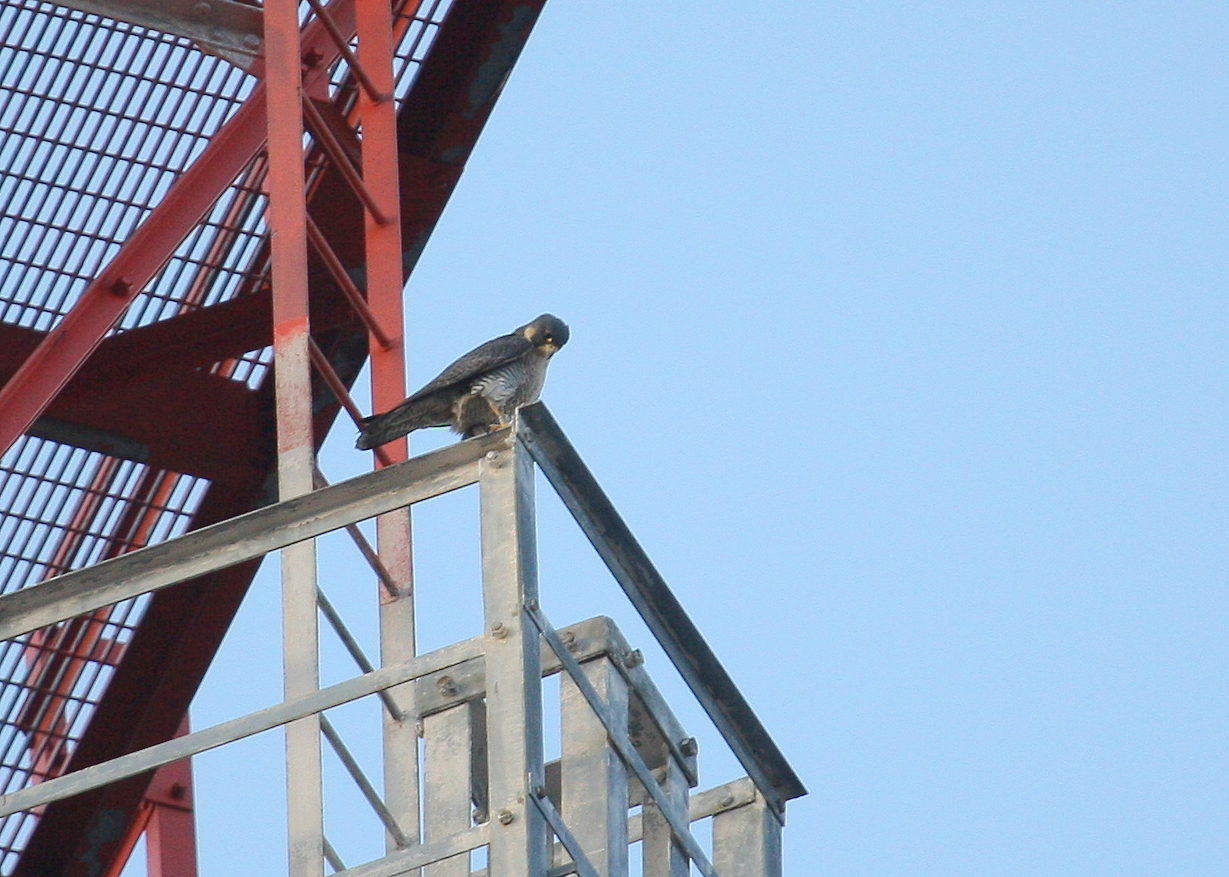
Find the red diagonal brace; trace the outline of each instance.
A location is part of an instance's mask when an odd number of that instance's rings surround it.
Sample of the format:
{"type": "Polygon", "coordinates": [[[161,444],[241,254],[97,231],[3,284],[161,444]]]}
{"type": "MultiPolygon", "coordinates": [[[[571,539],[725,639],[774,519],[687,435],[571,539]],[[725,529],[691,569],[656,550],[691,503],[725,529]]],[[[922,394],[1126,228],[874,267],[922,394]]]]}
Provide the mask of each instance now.
{"type": "Polygon", "coordinates": [[[0,448],[7,449],[36,420],[97,346],[131,301],[146,285],[229,184],[260,149],[264,139],[263,88],[258,90],[215,135],[201,157],[183,172],[161,202],[131,236],[102,275],[89,284],[81,298],[50,332],[0,391],[0,448]]]}
{"type": "Polygon", "coordinates": [[[324,235],[309,215],[307,219],[307,231],[309,240],[354,311],[377,341],[382,349],[390,349],[395,344],[381,326],[357,287],[346,271],[345,267],[335,253],[324,235]]]}
{"type": "Polygon", "coordinates": [[[363,179],[311,99],[304,94],[303,103],[304,115],[310,132],[316,141],[332,159],[337,169],[363,203],[377,223],[385,225],[391,221],[380,209],[374,197],[365,184],[363,179]]]}
{"type": "Polygon", "coordinates": [[[391,98],[391,92],[380,91],[374,83],[363,67],[359,60],[349,46],[349,39],[334,22],[329,12],[320,0],[308,0],[315,14],[333,39],[335,47],[350,67],[351,71],[374,103],[380,103],[391,98]]]}
{"type": "MultiPolygon", "coordinates": [[[[180,175],[165,196],[123,246],[99,278],[88,285],[81,298],[50,332],[0,391],[0,453],[8,449],[31,426],[99,344],[101,339],[233,180],[263,147],[266,135],[266,99],[263,85],[258,85],[232,118],[215,133],[202,155],[180,175]]],[[[308,78],[324,77],[337,51],[317,19],[304,34],[303,47],[327,59],[308,72],[308,78]]],[[[333,21],[348,29],[353,27],[352,0],[335,0],[333,21]]]]}

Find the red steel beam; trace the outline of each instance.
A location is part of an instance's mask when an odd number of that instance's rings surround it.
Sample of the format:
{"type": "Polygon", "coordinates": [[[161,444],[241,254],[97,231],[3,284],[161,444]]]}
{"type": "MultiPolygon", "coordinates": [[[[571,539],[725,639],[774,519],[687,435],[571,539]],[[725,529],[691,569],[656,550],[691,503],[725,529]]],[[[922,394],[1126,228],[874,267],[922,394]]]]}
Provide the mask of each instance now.
{"type": "MultiPolygon", "coordinates": [[[[383,224],[371,213],[366,214],[364,234],[368,302],[378,324],[394,334],[389,345],[381,345],[373,334],[369,339],[373,411],[387,411],[406,397],[404,325],[402,294],[405,279],[398,193],[402,192],[399,176],[397,117],[395,102],[360,92],[357,108],[362,127],[362,169],[367,188],[383,197],[379,208],[397,221],[383,224]]],[[[377,548],[382,565],[395,586],[379,588],[381,663],[392,663],[416,655],[410,511],[407,507],[376,518],[377,548]]],[[[419,840],[419,809],[418,736],[412,722],[397,721],[383,714],[384,800],[411,842],[419,840]]],[[[394,87],[393,54],[393,22],[388,3],[381,0],[362,0],[357,8],[358,52],[378,91],[390,96],[394,87]]],[[[408,438],[402,437],[382,447],[375,458],[377,468],[408,458],[408,438]]],[[[409,0],[401,14],[408,17],[417,9],[418,0],[409,0]]],[[[402,701],[399,710],[409,706],[402,701]]]]}
{"type": "MultiPolygon", "coordinates": [[[[402,260],[408,271],[438,218],[473,144],[499,90],[490,88],[492,77],[503,80],[542,3],[519,6],[509,0],[455,0],[399,114],[402,233],[409,246],[402,260]]],[[[155,594],[68,766],[74,770],[170,738],[196,690],[257,568],[254,562],[155,594]]],[[[148,776],[50,804],[31,836],[16,869],[17,877],[96,875],[98,865],[114,860],[126,827],[132,823],[149,782],[148,776]]],[[[361,211],[345,184],[327,174],[312,203],[317,220],[348,268],[362,266],[363,252],[345,243],[357,241],[361,211]]],[[[212,484],[193,520],[193,528],[234,516],[272,499],[253,471],[250,481],[212,484]]],[[[319,343],[330,356],[355,356],[341,324],[319,343]]],[[[313,284],[313,326],[320,327],[316,320],[319,292],[347,307],[322,271],[313,284]]],[[[258,460],[273,438],[266,431],[264,441],[242,447],[243,438],[235,439],[234,456],[248,453],[258,460]]],[[[326,405],[315,415],[316,441],[321,441],[338,408],[326,405]]],[[[213,356],[209,345],[194,347],[185,338],[185,355],[204,361],[213,356]]],[[[148,327],[152,341],[156,327],[150,326],[106,340],[99,357],[111,344],[148,327]]],[[[355,357],[342,372],[352,382],[360,363],[355,357]]],[[[266,380],[261,405],[270,406],[272,397],[266,380]]],[[[260,422],[252,436],[269,425],[253,413],[260,422]]],[[[197,315],[184,315],[167,322],[174,323],[197,315]]]]}
{"type": "MultiPolygon", "coordinates": [[[[146,877],[197,877],[197,863],[191,759],[184,759],[164,766],[155,771],[138,813],[118,847],[118,852],[103,877],[120,877],[140,837],[146,835],[146,877]]],[[[185,717],[175,736],[182,736],[188,732],[188,724],[185,717]]]]}
{"type": "Polygon", "coordinates": [[[263,142],[263,125],[258,118],[257,104],[249,99],[212,138],[201,158],[184,171],[144,223],[140,225],[100,277],[88,285],[80,299],[49,333],[0,391],[0,448],[8,449],[44,411],[98,345],[105,334],[231,182],[259,150],[263,142]]]}
{"type": "MultiPolygon", "coordinates": [[[[197,877],[196,835],[192,795],[192,776],[190,760],[186,759],[166,765],[157,771],[145,798],[145,804],[151,811],[146,829],[147,877],[197,877]]],[[[186,722],[181,734],[186,732],[186,722]]]]}
{"type": "MultiPolygon", "coordinates": [[[[131,235],[101,275],[88,285],[80,298],[0,390],[0,452],[8,448],[30,427],[96,348],[104,336],[220,196],[264,146],[266,129],[265,87],[259,84],[231,118],[215,133],[199,158],[183,171],[143,223],[131,235]]],[[[315,25],[304,36],[304,52],[316,52],[322,59],[334,59],[338,54],[323,26],[315,25]]],[[[352,33],[352,0],[337,0],[331,5],[336,23],[352,33]]],[[[311,72],[312,78],[326,77],[328,62],[316,65],[311,72]]]]}

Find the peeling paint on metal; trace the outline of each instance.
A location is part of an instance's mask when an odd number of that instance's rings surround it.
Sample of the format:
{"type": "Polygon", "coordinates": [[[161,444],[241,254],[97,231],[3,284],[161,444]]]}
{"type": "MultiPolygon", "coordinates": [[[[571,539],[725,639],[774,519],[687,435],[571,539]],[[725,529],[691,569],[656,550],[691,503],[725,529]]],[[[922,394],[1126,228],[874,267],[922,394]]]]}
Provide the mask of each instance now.
{"type": "Polygon", "coordinates": [[[87,831],[85,837],[87,846],[80,860],[85,867],[89,877],[97,877],[102,874],[109,860],[104,858],[103,849],[115,843],[125,831],[125,810],[114,807],[101,809],[87,831]]]}
{"type": "Polygon", "coordinates": [[[509,19],[498,27],[499,38],[491,47],[490,53],[477,70],[468,91],[469,105],[461,114],[465,119],[472,119],[498,95],[525,42],[529,30],[536,19],[537,7],[527,4],[517,6],[512,11],[509,19]]]}

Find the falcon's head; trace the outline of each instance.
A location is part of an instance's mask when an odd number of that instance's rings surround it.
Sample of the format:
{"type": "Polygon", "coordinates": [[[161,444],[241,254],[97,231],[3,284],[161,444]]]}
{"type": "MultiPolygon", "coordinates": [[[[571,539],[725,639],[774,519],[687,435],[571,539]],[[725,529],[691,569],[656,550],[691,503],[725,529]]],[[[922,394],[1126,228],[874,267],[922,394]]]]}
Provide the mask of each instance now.
{"type": "Polygon", "coordinates": [[[569,328],[565,323],[553,315],[549,314],[544,314],[518,330],[518,334],[522,335],[536,347],[540,348],[548,354],[552,354],[566,344],[570,336],[569,328]]]}

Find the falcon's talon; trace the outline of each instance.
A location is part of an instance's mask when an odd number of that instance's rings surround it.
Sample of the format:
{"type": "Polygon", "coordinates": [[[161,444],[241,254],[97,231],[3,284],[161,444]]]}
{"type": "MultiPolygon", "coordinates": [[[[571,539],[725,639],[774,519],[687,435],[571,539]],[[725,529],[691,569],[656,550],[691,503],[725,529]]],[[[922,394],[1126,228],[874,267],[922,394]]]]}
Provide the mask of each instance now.
{"type": "Polygon", "coordinates": [[[364,419],[356,445],[360,449],[372,449],[416,429],[434,426],[450,426],[465,438],[487,434],[509,426],[517,408],[537,402],[551,356],[567,343],[570,333],[567,325],[553,315],[543,314],[532,322],[507,335],[489,341],[457,360],[432,381],[388,412],[364,419]]]}

